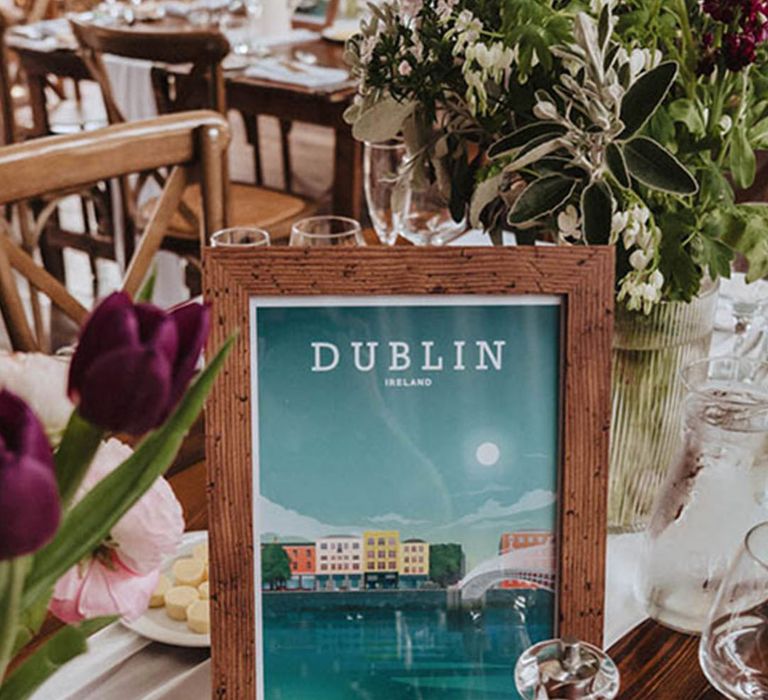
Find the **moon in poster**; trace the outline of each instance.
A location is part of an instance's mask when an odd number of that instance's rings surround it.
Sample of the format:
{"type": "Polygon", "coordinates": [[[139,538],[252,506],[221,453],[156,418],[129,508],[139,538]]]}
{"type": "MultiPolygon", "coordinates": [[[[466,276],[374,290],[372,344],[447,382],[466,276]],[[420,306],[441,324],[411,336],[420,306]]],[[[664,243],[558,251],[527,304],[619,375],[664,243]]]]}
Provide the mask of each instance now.
{"type": "Polygon", "coordinates": [[[478,447],[476,453],[476,458],[479,464],[483,466],[494,466],[498,461],[500,457],[500,451],[498,446],[491,442],[485,442],[478,447]]]}

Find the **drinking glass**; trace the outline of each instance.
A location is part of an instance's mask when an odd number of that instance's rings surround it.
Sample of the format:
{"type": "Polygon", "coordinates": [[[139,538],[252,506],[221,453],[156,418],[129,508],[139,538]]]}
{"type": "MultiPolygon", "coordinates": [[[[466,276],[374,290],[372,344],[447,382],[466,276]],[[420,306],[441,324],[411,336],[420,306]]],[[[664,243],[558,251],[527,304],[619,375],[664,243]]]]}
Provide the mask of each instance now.
{"type": "Polygon", "coordinates": [[[380,241],[387,245],[393,245],[398,236],[402,222],[402,207],[406,184],[398,178],[406,153],[405,144],[399,140],[393,140],[381,143],[366,142],[364,148],[364,189],[370,217],[374,228],[380,241]]]}
{"type": "Polygon", "coordinates": [[[678,453],[673,457],[655,503],[646,539],[639,592],[649,616],[670,628],[689,633],[701,633],[720,582],[727,571],[730,556],[750,528],[768,518],[768,364],[745,358],[730,357],[705,360],[690,364],[681,373],[687,393],[683,403],[683,441],[678,453]]]}
{"type": "Polygon", "coordinates": [[[262,247],[270,245],[270,236],[268,232],[262,229],[253,227],[236,227],[221,230],[214,233],[211,238],[211,247],[262,247]]]}
{"type": "Polygon", "coordinates": [[[364,246],[365,242],[360,225],[356,220],[350,218],[337,216],[316,216],[301,220],[294,224],[292,228],[289,245],[299,247],[356,246],[364,246]]]}
{"type": "Polygon", "coordinates": [[[516,687],[523,700],[537,700],[575,698],[582,700],[613,700],[619,692],[619,672],[613,660],[604,652],[592,645],[569,638],[543,641],[527,649],[518,659],[514,672],[516,687]]]}
{"type": "Polygon", "coordinates": [[[733,700],[768,697],[768,522],[763,522],[750,529],[739,549],[717,594],[700,641],[699,660],[706,677],[718,691],[733,700]]]}
{"type": "Polygon", "coordinates": [[[744,275],[740,273],[734,273],[729,281],[723,285],[723,297],[728,303],[732,312],[734,335],[733,355],[740,356],[749,353],[760,340],[759,335],[755,326],[762,320],[766,320],[765,315],[768,310],[768,281],[762,280],[747,283],[744,275]]]}
{"type": "Polygon", "coordinates": [[[403,237],[420,246],[440,246],[448,243],[467,231],[466,218],[459,222],[454,221],[449,209],[449,205],[437,182],[415,184],[412,179],[405,193],[403,204],[403,215],[400,233],[403,237]]]}

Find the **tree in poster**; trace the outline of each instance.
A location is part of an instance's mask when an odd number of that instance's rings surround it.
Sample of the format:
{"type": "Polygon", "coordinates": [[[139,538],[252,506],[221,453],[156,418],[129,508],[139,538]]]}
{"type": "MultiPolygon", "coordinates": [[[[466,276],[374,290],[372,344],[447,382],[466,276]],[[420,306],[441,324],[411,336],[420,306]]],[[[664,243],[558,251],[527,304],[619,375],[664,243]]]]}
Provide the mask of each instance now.
{"type": "Polygon", "coordinates": [[[444,587],[457,583],[462,577],[464,573],[464,554],[460,544],[450,543],[446,544],[430,544],[430,565],[429,576],[432,581],[444,587]]]}
{"type": "Polygon", "coordinates": [[[263,546],[261,559],[262,577],[263,583],[268,584],[272,589],[283,588],[287,580],[291,578],[291,573],[290,558],[281,545],[277,543],[271,543],[263,546]]]}

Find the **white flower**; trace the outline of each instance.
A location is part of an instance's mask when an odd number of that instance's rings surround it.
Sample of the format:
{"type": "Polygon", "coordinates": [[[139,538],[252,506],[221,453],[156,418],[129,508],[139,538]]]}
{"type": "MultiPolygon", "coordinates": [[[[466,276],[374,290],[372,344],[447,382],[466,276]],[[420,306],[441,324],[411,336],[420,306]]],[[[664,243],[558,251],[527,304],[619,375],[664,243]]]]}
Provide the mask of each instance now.
{"type": "Polygon", "coordinates": [[[647,58],[645,53],[642,49],[634,48],[629,56],[630,79],[634,80],[645,67],[647,58]]]}
{"type": "Polygon", "coordinates": [[[623,235],[623,241],[624,247],[627,251],[634,246],[637,240],[638,234],[640,233],[641,227],[638,221],[633,218],[631,222],[624,230],[623,235]]]}
{"type": "Polygon", "coordinates": [[[370,62],[373,55],[373,52],[377,44],[377,37],[373,36],[369,36],[364,38],[361,42],[359,52],[361,61],[366,64],[370,62]]]}
{"type": "Polygon", "coordinates": [[[423,59],[424,47],[421,39],[418,35],[414,35],[412,40],[413,44],[409,51],[416,61],[421,62],[423,59]]]}
{"type": "Polygon", "coordinates": [[[398,72],[401,76],[406,77],[412,74],[412,66],[407,60],[402,60],[398,67],[398,72]]]}
{"type": "Polygon", "coordinates": [[[442,23],[446,22],[451,17],[454,8],[458,0],[439,0],[436,7],[436,12],[438,16],[438,20],[442,23]]]}
{"type": "Polygon", "coordinates": [[[629,219],[629,213],[625,211],[618,211],[613,214],[611,225],[611,233],[615,235],[621,234],[626,229],[629,219]]]}
{"type": "Polygon", "coordinates": [[[637,249],[630,255],[629,260],[630,265],[636,270],[644,270],[650,260],[650,256],[645,250],[637,249]]]}
{"type": "Polygon", "coordinates": [[[41,421],[50,439],[57,443],[67,424],[74,407],[67,397],[67,380],[70,363],[64,358],[35,353],[21,353],[9,354],[0,352],[0,389],[6,389],[24,400],[41,421]]]}
{"type": "Polygon", "coordinates": [[[638,221],[643,225],[647,223],[650,217],[650,211],[647,207],[640,205],[635,205],[631,211],[632,217],[638,221]]]}
{"type": "Polygon", "coordinates": [[[660,270],[656,269],[651,274],[649,278],[649,284],[660,291],[663,286],[664,282],[664,277],[660,270]]]}
{"type": "Polygon", "coordinates": [[[557,222],[560,238],[567,238],[579,239],[583,236],[580,227],[581,223],[578,211],[574,205],[568,205],[564,210],[560,212],[557,218],[557,222]]]}
{"type": "Polygon", "coordinates": [[[557,119],[559,115],[556,106],[551,102],[544,100],[537,102],[533,109],[534,115],[540,119],[547,120],[553,120],[557,119]]]}
{"type": "Polygon", "coordinates": [[[400,9],[402,14],[407,17],[415,17],[422,8],[423,6],[423,0],[400,0],[400,9]]]}
{"type": "Polygon", "coordinates": [[[733,125],[733,119],[728,115],[723,115],[718,124],[720,130],[723,135],[727,134],[731,129],[733,125]]]}

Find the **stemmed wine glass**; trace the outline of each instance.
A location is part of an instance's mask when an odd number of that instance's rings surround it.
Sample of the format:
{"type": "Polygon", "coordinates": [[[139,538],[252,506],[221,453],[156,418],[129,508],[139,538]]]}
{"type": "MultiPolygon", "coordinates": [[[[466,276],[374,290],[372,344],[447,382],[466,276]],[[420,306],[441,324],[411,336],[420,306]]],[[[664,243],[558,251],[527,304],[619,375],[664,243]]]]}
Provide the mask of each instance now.
{"type": "Polygon", "coordinates": [[[768,521],[754,527],[749,531],[719,589],[702,636],[699,649],[700,664],[708,680],[720,692],[733,700],[743,700],[768,697],[768,521]]]}
{"type": "Polygon", "coordinates": [[[405,145],[402,140],[395,139],[386,142],[378,143],[366,142],[364,148],[364,189],[370,218],[379,240],[386,245],[392,245],[396,242],[401,228],[405,202],[404,198],[408,197],[408,188],[402,177],[400,172],[407,154],[405,145]]]}

